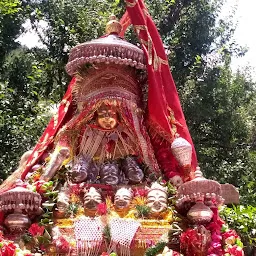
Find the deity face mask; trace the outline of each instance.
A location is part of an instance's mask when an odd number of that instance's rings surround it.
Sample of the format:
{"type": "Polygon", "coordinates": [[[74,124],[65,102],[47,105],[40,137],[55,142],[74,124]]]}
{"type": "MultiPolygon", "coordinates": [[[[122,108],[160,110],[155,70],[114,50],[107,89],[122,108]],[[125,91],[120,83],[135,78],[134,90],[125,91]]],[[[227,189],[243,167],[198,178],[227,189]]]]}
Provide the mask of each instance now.
{"type": "Polygon", "coordinates": [[[121,188],[119,189],[118,189],[115,195],[114,199],[114,203],[115,207],[117,210],[121,210],[129,208],[133,195],[132,197],[132,191],[129,189],[125,188],[121,188]]]}
{"type": "Polygon", "coordinates": [[[113,109],[113,107],[103,104],[97,111],[97,122],[100,127],[107,130],[111,130],[115,128],[116,127],[118,122],[117,119],[117,114],[115,109],[113,109]]]}
{"type": "Polygon", "coordinates": [[[84,198],[84,207],[89,210],[96,211],[97,209],[98,204],[102,203],[102,197],[100,193],[93,187],[92,187],[85,193],[84,198]]]}
{"type": "Polygon", "coordinates": [[[86,179],[88,175],[88,171],[90,163],[90,162],[85,159],[82,156],[78,161],[73,167],[71,171],[71,178],[73,182],[78,183],[82,182],[82,181],[86,180],[86,179]]]}
{"type": "Polygon", "coordinates": [[[65,190],[61,190],[58,195],[57,200],[57,208],[59,212],[66,212],[69,206],[69,197],[65,190]]]}
{"type": "Polygon", "coordinates": [[[158,184],[154,184],[154,182],[147,195],[147,206],[150,207],[152,215],[156,215],[166,210],[167,208],[167,194],[165,190],[165,188],[158,184]]]}
{"type": "Polygon", "coordinates": [[[113,163],[106,163],[102,165],[100,172],[101,183],[108,185],[116,185],[120,182],[119,181],[120,172],[117,164],[113,163]]]}
{"type": "Polygon", "coordinates": [[[133,184],[137,184],[142,182],[144,177],[144,173],[143,172],[138,165],[135,160],[131,157],[128,157],[124,160],[123,165],[123,169],[125,174],[129,181],[129,183],[133,184]]]}

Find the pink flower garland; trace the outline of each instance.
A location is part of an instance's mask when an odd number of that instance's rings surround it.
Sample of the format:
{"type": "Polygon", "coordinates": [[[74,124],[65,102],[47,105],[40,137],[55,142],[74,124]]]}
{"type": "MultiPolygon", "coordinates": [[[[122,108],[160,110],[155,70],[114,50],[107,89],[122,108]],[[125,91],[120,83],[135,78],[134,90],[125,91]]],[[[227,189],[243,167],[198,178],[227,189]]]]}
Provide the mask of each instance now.
{"type": "Polygon", "coordinates": [[[212,222],[206,227],[211,233],[211,242],[210,246],[208,250],[208,255],[211,256],[220,256],[224,255],[224,252],[222,248],[222,239],[221,230],[222,226],[224,223],[219,216],[217,208],[212,208],[213,214],[212,222]]]}
{"type": "Polygon", "coordinates": [[[212,240],[210,246],[208,250],[208,256],[223,256],[221,255],[230,256],[244,256],[243,247],[243,245],[239,237],[235,231],[234,230],[230,230],[224,223],[219,216],[217,207],[212,209],[212,210],[214,214],[213,217],[212,222],[206,227],[211,233],[211,238],[212,240]]]}

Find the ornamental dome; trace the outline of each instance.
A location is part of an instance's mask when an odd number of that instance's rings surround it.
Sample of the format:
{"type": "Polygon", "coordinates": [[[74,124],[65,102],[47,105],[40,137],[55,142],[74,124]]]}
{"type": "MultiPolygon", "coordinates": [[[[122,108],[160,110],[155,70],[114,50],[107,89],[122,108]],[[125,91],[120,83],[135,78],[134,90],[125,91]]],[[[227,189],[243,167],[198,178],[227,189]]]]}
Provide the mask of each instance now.
{"type": "Polygon", "coordinates": [[[126,41],[117,35],[121,32],[121,24],[117,21],[111,16],[110,22],[108,22],[106,30],[107,31],[107,35],[98,39],[83,43],[78,45],[71,49],[68,62],[66,66],[66,70],[69,75],[72,76],[82,67],[86,64],[102,63],[109,64],[116,64],[129,66],[144,70],[146,68],[144,54],[142,50],[136,46],[126,41]]]}

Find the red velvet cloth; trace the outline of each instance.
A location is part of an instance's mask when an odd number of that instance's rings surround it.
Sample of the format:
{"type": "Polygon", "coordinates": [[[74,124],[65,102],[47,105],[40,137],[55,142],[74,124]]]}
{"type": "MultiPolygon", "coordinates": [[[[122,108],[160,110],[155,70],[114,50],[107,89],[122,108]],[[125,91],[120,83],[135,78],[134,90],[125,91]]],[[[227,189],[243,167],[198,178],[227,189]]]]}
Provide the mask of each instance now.
{"type": "MultiPolygon", "coordinates": [[[[185,139],[190,142],[193,148],[192,163],[192,168],[195,169],[197,165],[197,159],[194,147],[186,122],[181,106],[176,87],[172,76],[163,44],[157,29],[143,1],[144,0],[126,0],[127,10],[131,23],[134,27],[138,37],[140,40],[147,59],[147,65],[149,89],[148,96],[148,121],[152,128],[156,130],[157,133],[162,135],[171,142],[174,138],[176,131],[175,126],[178,134],[185,139]],[[170,114],[174,116],[169,120],[170,114]]],[[[128,22],[126,13],[120,21],[124,20],[126,24],[124,28],[126,30],[128,22]]]]}

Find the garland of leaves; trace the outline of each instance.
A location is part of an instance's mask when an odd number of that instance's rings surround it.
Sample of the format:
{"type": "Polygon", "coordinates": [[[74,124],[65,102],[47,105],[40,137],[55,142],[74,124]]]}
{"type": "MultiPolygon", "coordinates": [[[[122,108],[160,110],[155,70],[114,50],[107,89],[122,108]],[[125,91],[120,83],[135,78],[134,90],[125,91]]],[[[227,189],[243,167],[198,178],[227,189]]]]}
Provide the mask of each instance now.
{"type": "Polygon", "coordinates": [[[163,251],[164,247],[168,244],[165,242],[161,241],[159,242],[155,245],[147,249],[145,253],[145,256],[155,256],[159,253],[163,251]]]}

